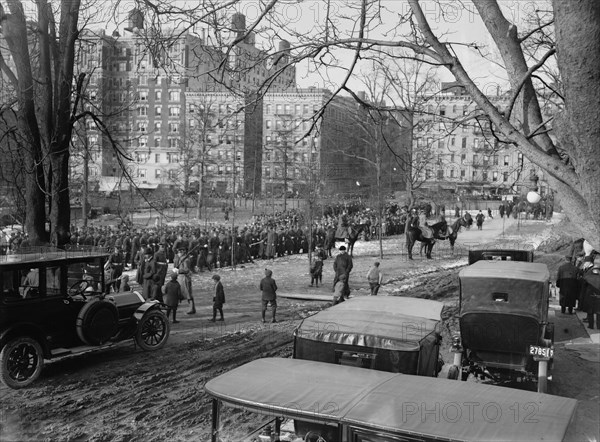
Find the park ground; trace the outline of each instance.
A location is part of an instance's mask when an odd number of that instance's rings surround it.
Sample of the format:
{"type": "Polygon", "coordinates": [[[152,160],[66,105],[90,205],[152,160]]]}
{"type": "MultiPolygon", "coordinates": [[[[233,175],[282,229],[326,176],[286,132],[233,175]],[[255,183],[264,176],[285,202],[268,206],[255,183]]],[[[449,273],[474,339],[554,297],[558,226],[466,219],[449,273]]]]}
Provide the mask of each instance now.
{"type": "MultiPolygon", "coordinates": [[[[292,352],[292,334],[300,320],[330,305],[326,302],[306,301],[279,298],[278,324],[260,322],[260,293],[257,287],[266,267],[272,269],[281,295],[288,293],[310,293],[331,295],[332,258],[325,261],[322,287],[311,289],[306,255],[294,255],[267,262],[259,261],[234,268],[215,269],[221,276],[226,291],[225,322],[216,324],[208,321],[212,314],[212,273],[205,272],[194,275],[193,284],[198,310],[197,315],[184,315],[187,306],[182,305],[179,324],[173,325],[170,339],[165,349],[147,354],[126,342],[113,349],[77,358],[64,359],[47,365],[38,381],[32,387],[17,391],[0,386],[0,441],[208,441],[211,421],[210,401],[202,387],[213,377],[256,358],[272,356],[289,357],[292,352]]],[[[441,259],[427,260],[415,255],[415,261],[406,260],[403,236],[387,238],[383,241],[383,259],[379,258],[379,241],[357,242],[354,254],[354,268],[350,281],[353,296],[365,296],[369,293],[365,275],[375,260],[380,260],[386,279],[379,296],[410,296],[438,300],[445,304],[442,326],[443,343],[441,355],[448,364],[453,356],[449,352],[450,332],[457,330],[458,296],[458,271],[467,264],[465,253],[469,248],[490,247],[536,249],[536,261],[546,263],[553,276],[571,238],[569,224],[558,216],[552,222],[487,219],[481,231],[474,228],[460,233],[455,257],[440,246],[441,259]]],[[[549,393],[578,399],[578,414],[567,437],[572,441],[600,441],[600,372],[598,332],[586,329],[579,315],[562,315],[556,299],[552,299],[549,313],[555,324],[555,362],[549,393]]],[[[241,417],[225,417],[230,422],[241,417]]],[[[239,420],[239,427],[248,424],[239,420]]],[[[446,365],[440,376],[445,376],[446,365]]]]}

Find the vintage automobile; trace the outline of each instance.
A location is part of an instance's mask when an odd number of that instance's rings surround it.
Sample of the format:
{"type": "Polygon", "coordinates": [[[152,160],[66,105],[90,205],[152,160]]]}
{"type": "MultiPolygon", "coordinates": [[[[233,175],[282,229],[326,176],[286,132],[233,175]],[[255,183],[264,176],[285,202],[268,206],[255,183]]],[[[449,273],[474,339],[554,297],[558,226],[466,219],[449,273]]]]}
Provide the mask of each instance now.
{"type": "Polygon", "coordinates": [[[143,350],[157,350],[164,346],[169,336],[170,325],[161,305],[155,301],[146,301],[138,292],[128,292],[104,294],[105,282],[104,265],[108,257],[107,253],[94,248],[63,250],[52,248],[35,248],[17,254],[0,256],[0,377],[4,384],[12,388],[20,388],[28,386],[38,378],[46,360],[106,348],[131,337],[143,350]]]}
{"type": "Polygon", "coordinates": [[[294,358],[355,366],[393,372],[426,376],[437,376],[443,364],[439,356],[439,350],[441,339],[439,328],[443,303],[430,300],[402,297],[355,297],[305,318],[294,332],[294,358]]]}
{"type": "Polygon", "coordinates": [[[212,399],[212,421],[211,442],[289,441],[294,442],[388,442],[411,441],[558,441],[572,438],[574,431],[569,425],[574,421],[577,401],[573,399],[479,383],[460,383],[446,379],[408,375],[312,361],[286,358],[268,358],[255,360],[214,378],[205,384],[205,391],[212,399]],[[304,422],[300,429],[288,425],[292,420],[304,422]]]}
{"type": "Polygon", "coordinates": [[[498,381],[511,380],[537,382],[538,392],[545,392],[554,354],[554,328],[548,319],[549,297],[549,272],[546,264],[506,260],[484,260],[476,262],[460,271],[459,276],[460,287],[459,312],[460,337],[455,335],[452,350],[455,354],[454,362],[448,373],[449,378],[466,380],[469,374],[498,381]]]}

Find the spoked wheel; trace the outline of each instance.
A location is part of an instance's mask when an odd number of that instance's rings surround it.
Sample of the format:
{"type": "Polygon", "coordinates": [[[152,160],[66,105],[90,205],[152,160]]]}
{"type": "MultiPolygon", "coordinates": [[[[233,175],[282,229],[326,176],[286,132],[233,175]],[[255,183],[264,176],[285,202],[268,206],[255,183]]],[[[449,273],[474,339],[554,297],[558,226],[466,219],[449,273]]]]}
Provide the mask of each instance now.
{"type": "Polygon", "coordinates": [[[23,388],[28,386],[38,378],[42,370],[44,361],[42,348],[38,341],[25,335],[11,340],[3,347],[0,353],[0,375],[4,383],[9,387],[15,389],[23,388]]]}
{"type": "Polygon", "coordinates": [[[144,350],[149,351],[158,350],[164,346],[169,336],[170,330],[170,324],[167,317],[162,311],[155,309],[144,314],[138,325],[135,337],[136,343],[144,350]]]}

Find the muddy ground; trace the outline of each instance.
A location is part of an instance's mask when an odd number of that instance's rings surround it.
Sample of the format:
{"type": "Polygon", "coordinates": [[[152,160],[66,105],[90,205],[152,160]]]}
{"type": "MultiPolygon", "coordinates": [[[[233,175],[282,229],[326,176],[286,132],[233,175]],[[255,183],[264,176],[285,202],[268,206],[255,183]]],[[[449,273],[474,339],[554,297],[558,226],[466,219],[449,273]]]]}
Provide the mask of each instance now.
{"type": "MultiPolygon", "coordinates": [[[[185,315],[186,307],[182,305],[180,323],[174,325],[166,348],[152,353],[145,353],[128,342],[106,351],[47,364],[40,379],[30,388],[16,391],[0,386],[0,441],[209,441],[211,403],[202,388],[209,379],[253,359],[268,356],[290,357],[292,350],[292,333],[301,319],[331,305],[323,302],[299,301],[279,297],[278,324],[260,322],[260,293],[257,287],[266,266],[272,269],[281,294],[308,292],[331,294],[332,259],[325,260],[323,287],[310,288],[306,255],[279,258],[272,262],[257,261],[237,268],[215,270],[222,276],[227,298],[224,323],[210,323],[212,291],[211,273],[206,272],[194,275],[193,284],[198,306],[196,315],[185,315]]],[[[550,393],[575,398],[579,401],[578,415],[569,435],[569,441],[598,440],[600,436],[598,425],[600,380],[597,345],[589,344],[583,324],[574,316],[562,315],[554,302],[551,307],[556,327],[554,379],[550,384],[550,393]]],[[[458,272],[467,262],[461,255],[430,261],[419,258],[409,262],[399,251],[403,246],[403,238],[397,237],[384,240],[384,255],[381,266],[387,278],[380,295],[409,296],[440,300],[446,304],[441,329],[444,339],[441,355],[449,363],[453,357],[448,351],[451,332],[457,329],[458,272]]],[[[547,263],[552,274],[564,252],[560,249],[566,244],[564,224],[531,223],[516,227],[513,222],[494,220],[485,224],[483,231],[470,230],[459,235],[458,253],[483,244],[540,248],[535,260],[547,263]]],[[[365,276],[378,253],[378,243],[357,243],[350,282],[353,297],[369,294],[365,276]]],[[[225,416],[225,420],[243,420],[243,416],[225,416]]]]}

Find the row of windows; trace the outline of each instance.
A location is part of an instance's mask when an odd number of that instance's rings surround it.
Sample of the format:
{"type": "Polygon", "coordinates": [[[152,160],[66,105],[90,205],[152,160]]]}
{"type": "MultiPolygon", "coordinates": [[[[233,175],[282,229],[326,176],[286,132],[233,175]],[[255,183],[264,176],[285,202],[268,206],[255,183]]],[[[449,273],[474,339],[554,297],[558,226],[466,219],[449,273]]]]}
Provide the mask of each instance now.
{"type": "MultiPolygon", "coordinates": [[[[171,102],[180,102],[181,98],[181,90],[170,90],[168,93],[168,100],[171,102]]],[[[137,92],[137,99],[140,101],[149,101],[149,91],[145,90],[141,90],[137,92]]],[[[162,101],[162,90],[154,90],[154,101],[162,101]]]]}
{"type": "MultiPolygon", "coordinates": [[[[265,151],[263,154],[264,161],[268,162],[272,161],[279,162],[283,161],[284,156],[283,153],[277,150],[272,151],[265,151]]],[[[304,163],[308,163],[309,159],[308,153],[304,153],[294,152],[293,155],[290,152],[287,156],[287,161],[299,163],[300,162],[304,163]]],[[[317,153],[311,153],[311,161],[313,162],[317,161],[317,153]]]]}
{"type": "MultiPolygon", "coordinates": [[[[141,163],[146,163],[150,161],[151,155],[150,153],[140,152],[136,152],[134,156],[136,162],[141,163]]],[[[166,154],[167,163],[179,163],[179,154],[175,153],[166,153],[166,154]]],[[[154,155],[154,163],[161,163],[161,158],[162,156],[159,152],[154,155]]]]}
{"type": "MultiPolygon", "coordinates": [[[[168,124],[168,131],[171,133],[178,133],[180,128],[180,124],[177,122],[173,122],[168,124]]],[[[146,121],[139,121],[141,122],[137,122],[137,131],[142,132],[148,132],[148,122],[146,121]]],[[[154,129],[155,131],[159,131],[161,129],[162,125],[160,121],[154,123],[154,129]]]]}
{"type": "MultiPolygon", "coordinates": [[[[271,169],[271,167],[265,167],[263,171],[263,178],[283,178],[283,170],[280,166],[276,166],[271,169]]],[[[293,168],[287,167],[287,178],[292,179],[301,179],[306,178],[307,175],[306,172],[298,168],[293,168]]]]}
{"type": "Polygon", "coordinates": [[[270,104],[266,104],[266,114],[272,114],[274,109],[276,115],[291,115],[292,113],[298,115],[307,114],[312,111],[313,113],[319,110],[320,106],[317,104],[313,104],[312,107],[308,104],[297,104],[293,105],[289,104],[278,104],[274,105],[270,104]]]}
{"type": "MultiPolygon", "coordinates": [[[[168,106],[168,115],[171,117],[179,117],[181,110],[179,106],[168,106]]],[[[137,106],[137,116],[148,116],[148,106],[137,106]]],[[[154,106],[154,116],[158,116],[162,115],[162,106],[154,106]]]]}
{"type": "MultiPolygon", "coordinates": [[[[488,181],[491,177],[491,181],[497,182],[501,179],[503,183],[504,182],[508,182],[510,177],[510,172],[505,172],[501,173],[497,171],[488,172],[488,171],[479,172],[477,171],[471,171],[471,180],[478,180],[479,178],[483,181],[488,181]]],[[[460,175],[457,175],[458,171],[454,169],[452,169],[445,171],[442,169],[438,169],[436,177],[440,180],[446,178],[457,178],[466,179],[467,173],[465,169],[460,169],[460,175]]],[[[425,174],[425,178],[429,179],[433,178],[433,169],[426,169],[425,174]]]]}

